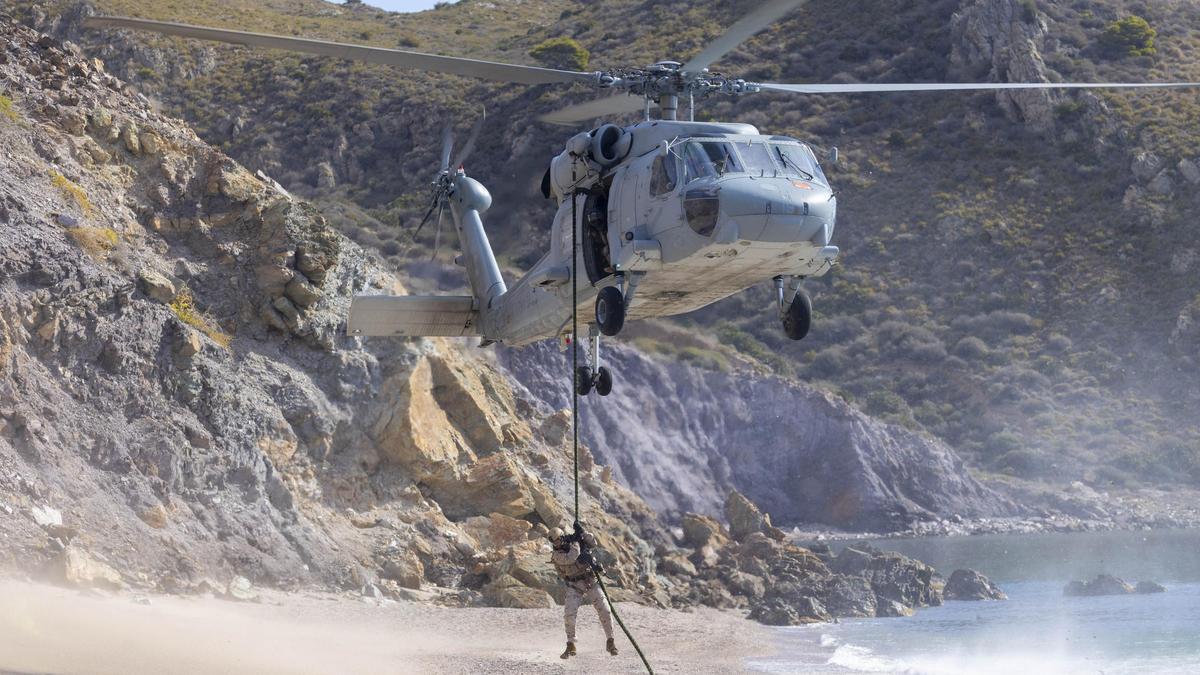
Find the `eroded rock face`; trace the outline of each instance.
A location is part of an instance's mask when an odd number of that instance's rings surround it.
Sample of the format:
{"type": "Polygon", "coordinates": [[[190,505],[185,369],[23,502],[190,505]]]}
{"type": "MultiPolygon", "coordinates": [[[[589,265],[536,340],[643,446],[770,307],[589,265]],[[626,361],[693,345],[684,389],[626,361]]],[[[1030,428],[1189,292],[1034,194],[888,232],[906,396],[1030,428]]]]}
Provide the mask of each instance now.
{"type": "MultiPolygon", "coordinates": [[[[834,396],[797,383],[743,372],[721,373],[694,369],[678,363],[650,358],[618,343],[605,344],[604,360],[620,375],[620,396],[582,398],[580,434],[599,460],[612,468],[614,478],[644,497],[655,509],[673,516],[689,511],[710,515],[721,515],[729,489],[737,490],[782,524],[817,522],[873,531],[900,529],[915,521],[954,514],[965,516],[997,515],[1015,512],[1016,506],[969,476],[961,459],[944,443],[871,419],[834,396]]],[[[565,356],[549,345],[537,345],[517,350],[500,349],[497,359],[547,411],[569,407],[563,378],[569,377],[565,356]]]]}
{"type": "MultiPolygon", "coordinates": [[[[981,77],[998,82],[1048,82],[1045,64],[1039,51],[1046,33],[1045,19],[1036,9],[1029,11],[1029,5],[1018,0],[973,0],[953,17],[951,28],[955,40],[951,60],[969,80],[981,77]]],[[[1054,97],[1050,92],[1043,90],[997,91],[997,101],[1009,116],[1038,131],[1049,132],[1055,128],[1054,97]]]]}

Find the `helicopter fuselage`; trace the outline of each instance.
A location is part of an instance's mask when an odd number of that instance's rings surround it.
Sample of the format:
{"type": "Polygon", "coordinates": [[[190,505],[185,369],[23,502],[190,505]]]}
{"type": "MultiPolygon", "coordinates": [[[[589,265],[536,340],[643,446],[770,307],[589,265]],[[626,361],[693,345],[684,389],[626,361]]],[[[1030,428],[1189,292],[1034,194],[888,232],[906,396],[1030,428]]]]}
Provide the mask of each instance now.
{"type": "Polygon", "coordinates": [[[574,249],[578,273],[577,303],[586,323],[598,289],[618,283],[631,287],[625,314],[630,319],[677,315],[697,309],[777,276],[805,278],[826,274],[838,254],[830,244],[836,221],[836,199],[811,150],[793,138],[760,135],[751,125],[650,121],[623,129],[631,136],[628,151],[621,161],[582,180],[582,160],[575,161],[574,183],[554,186],[561,200],[553,222],[550,250],[496,305],[481,328],[485,338],[520,345],[568,332],[571,307],[570,258],[574,249]]]}

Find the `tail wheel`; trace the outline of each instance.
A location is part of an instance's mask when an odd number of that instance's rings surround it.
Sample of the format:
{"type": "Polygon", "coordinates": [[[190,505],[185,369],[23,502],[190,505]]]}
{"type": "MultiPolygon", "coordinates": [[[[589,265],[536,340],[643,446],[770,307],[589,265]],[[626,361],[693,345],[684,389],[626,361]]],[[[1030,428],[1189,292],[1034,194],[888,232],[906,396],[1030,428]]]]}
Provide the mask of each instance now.
{"type": "Polygon", "coordinates": [[[608,286],[601,289],[596,299],[595,312],[596,321],[601,333],[606,336],[615,336],[621,331],[625,318],[625,307],[624,296],[620,289],[614,286],[608,286]]]}
{"type": "Polygon", "coordinates": [[[611,371],[606,367],[600,366],[595,387],[596,392],[601,396],[607,396],[612,392],[613,381],[611,371]]]}
{"type": "Polygon", "coordinates": [[[576,370],[576,391],[579,396],[586,396],[591,392],[593,383],[590,368],[583,366],[579,366],[576,370]]]}
{"type": "Polygon", "coordinates": [[[785,332],[790,339],[795,341],[802,340],[808,333],[811,325],[812,305],[810,297],[801,289],[787,310],[783,318],[783,325],[785,332]]]}

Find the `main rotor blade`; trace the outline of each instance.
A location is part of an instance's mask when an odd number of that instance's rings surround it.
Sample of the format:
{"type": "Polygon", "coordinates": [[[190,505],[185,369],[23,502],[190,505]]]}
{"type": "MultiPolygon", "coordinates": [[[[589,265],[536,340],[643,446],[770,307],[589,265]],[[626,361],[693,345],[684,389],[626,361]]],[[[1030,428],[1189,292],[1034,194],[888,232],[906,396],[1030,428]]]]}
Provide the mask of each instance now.
{"type": "Polygon", "coordinates": [[[544,122],[561,125],[572,125],[578,122],[590,120],[611,115],[627,113],[644,110],[645,98],[626,94],[619,94],[610,97],[594,100],[570,106],[542,115],[539,119],[544,122]]]}
{"type": "Polygon", "coordinates": [[[474,149],[476,141],[486,119],[486,108],[481,106],[480,115],[473,126],[467,141],[461,149],[459,153],[454,159],[453,166],[457,167],[461,167],[474,149]]]}
{"type": "Polygon", "coordinates": [[[683,73],[698,73],[783,16],[800,4],[805,0],[769,0],[732,25],[729,29],[681,67],[683,73]]]}
{"type": "Polygon", "coordinates": [[[1125,89],[1129,88],[1146,89],[1191,88],[1200,87],[1200,83],[1184,82],[1108,83],[1068,83],[1035,82],[1031,83],[915,83],[813,84],[747,83],[764,91],[778,91],[811,94],[879,93],[888,92],[959,91],[992,90],[1069,89],[1125,89]]]}
{"type": "Polygon", "coordinates": [[[84,19],[84,25],[91,28],[127,28],[183,37],[223,42],[247,46],[286,50],[359,61],[432,71],[499,81],[532,84],[584,82],[594,80],[593,74],[430,54],[401,50],[205,27],[121,17],[94,16],[84,19]]]}

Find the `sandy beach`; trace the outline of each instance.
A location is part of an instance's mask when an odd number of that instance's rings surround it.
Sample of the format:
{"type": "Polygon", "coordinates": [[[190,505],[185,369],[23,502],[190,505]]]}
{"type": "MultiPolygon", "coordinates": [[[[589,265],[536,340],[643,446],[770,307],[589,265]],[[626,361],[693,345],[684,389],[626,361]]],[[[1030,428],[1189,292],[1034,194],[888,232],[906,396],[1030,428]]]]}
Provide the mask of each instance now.
{"type": "MultiPolygon", "coordinates": [[[[480,673],[639,672],[642,667],[630,643],[619,635],[620,657],[609,657],[603,650],[603,634],[590,607],[580,611],[578,657],[566,663],[558,658],[563,642],[561,610],[450,609],[416,603],[377,603],[335,594],[262,592],[261,603],[240,603],[212,598],[189,598],[121,593],[108,596],[22,581],[0,580],[0,672],[33,673],[480,673]]],[[[769,630],[734,613],[704,610],[688,613],[621,604],[618,610],[647,653],[656,672],[725,673],[744,670],[746,660],[770,655],[773,647],[769,630]]]]}

